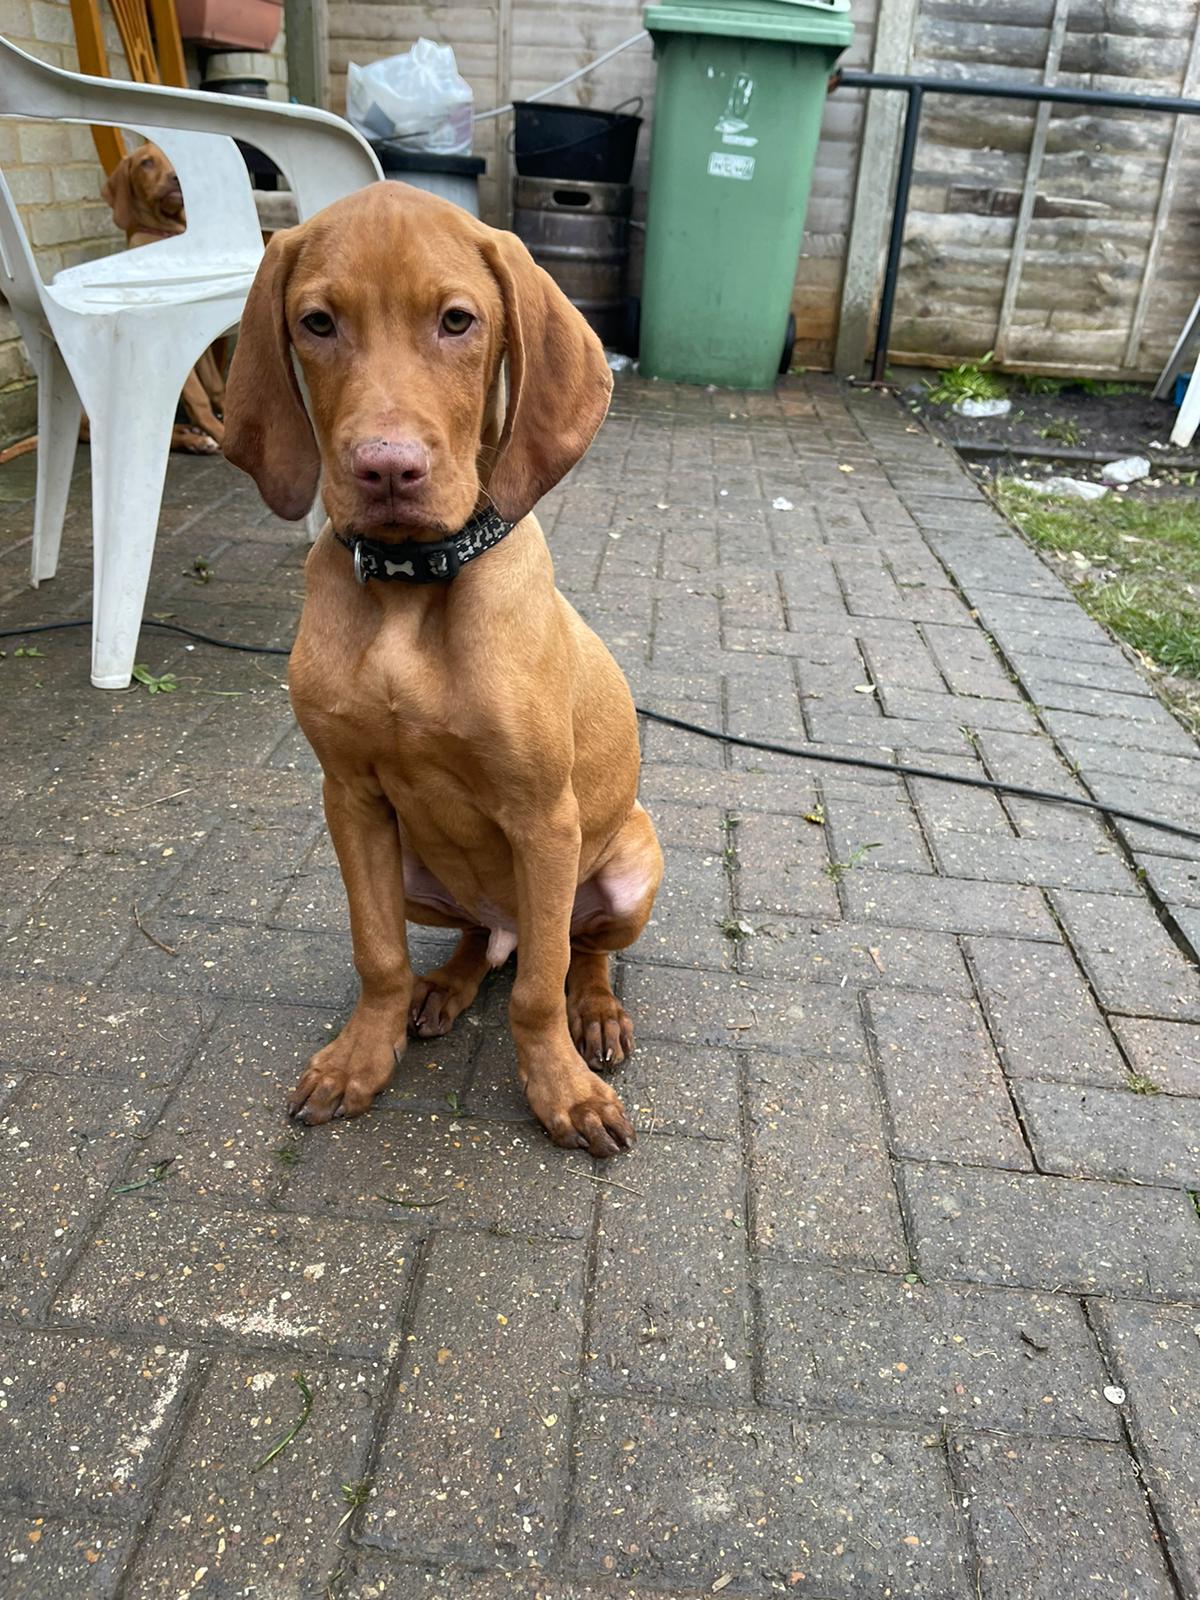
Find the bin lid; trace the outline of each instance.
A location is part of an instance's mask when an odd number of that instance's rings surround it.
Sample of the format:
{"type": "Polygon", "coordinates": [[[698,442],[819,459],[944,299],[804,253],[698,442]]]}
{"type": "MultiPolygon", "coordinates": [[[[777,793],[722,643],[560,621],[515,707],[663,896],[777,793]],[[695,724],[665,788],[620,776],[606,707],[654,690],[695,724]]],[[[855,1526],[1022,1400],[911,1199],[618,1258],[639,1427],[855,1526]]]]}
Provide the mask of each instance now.
{"type": "Polygon", "coordinates": [[[735,37],[746,37],[828,46],[841,51],[853,41],[852,0],[664,0],[646,7],[643,20],[650,33],[688,32],[735,37]]]}
{"type": "Polygon", "coordinates": [[[412,150],[394,140],[370,140],[385,173],[415,172],[451,176],[476,177],[486,172],[486,163],[483,158],[472,155],[452,155],[412,150]]]}

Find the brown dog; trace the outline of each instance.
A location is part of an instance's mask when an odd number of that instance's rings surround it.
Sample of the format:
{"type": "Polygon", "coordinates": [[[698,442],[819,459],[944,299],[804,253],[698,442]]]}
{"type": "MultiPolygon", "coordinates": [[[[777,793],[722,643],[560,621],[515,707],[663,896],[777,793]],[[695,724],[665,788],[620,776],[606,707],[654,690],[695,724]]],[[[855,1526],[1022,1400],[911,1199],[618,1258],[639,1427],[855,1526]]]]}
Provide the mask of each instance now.
{"type": "Polygon", "coordinates": [[[531,509],[583,454],[606,413],[612,382],[599,340],[515,236],[488,228],[451,203],[388,181],[358,192],[271,240],[249,296],[230,374],[225,451],[282,517],[303,517],[320,483],[330,521],[308,557],[306,600],[288,674],[293,708],[323,767],[325,811],[348,895],[360,999],[343,1033],[311,1059],[292,1098],[292,1112],[310,1124],[362,1113],[389,1081],[406,1032],[440,1036],[472,1001],[487,970],[518,950],[510,1014],[521,1080],[533,1111],[557,1143],[609,1157],[635,1137],[615,1091],[592,1070],[622,1061],[632,1046],[632,1025],[609,987],[609,952],[632,944],[648,919],[663,867],[652,823],[636,799],[639,758],[634,707],[620,668],[555,587],[549,551],[531,509]],[[405,582],[442,542],[491,507],[513,530],[446,582],[405,582]],[[457,950],[444,967],[413,980],[404,920],[462,930],[457,950]],[[297,384],[293,355],[304,373],[312,424],[297,384]]]}
{"type": "MultiPolygon", "coordinates": [[[[177,175],[163,151],[148,141],[122,160],[105,182],[100,195],[111,208],[115,223],[125,233],[130,249],[186,232],[186,221],[182,192],[177,175]]],[[[216,412],[224,410],[225,384],[211,349],[203,354],[183,386],[182,404],[194,427],[174,426],[171,448],[198,454],[216,454],[224,438],[224,426],[216,412]]]]}

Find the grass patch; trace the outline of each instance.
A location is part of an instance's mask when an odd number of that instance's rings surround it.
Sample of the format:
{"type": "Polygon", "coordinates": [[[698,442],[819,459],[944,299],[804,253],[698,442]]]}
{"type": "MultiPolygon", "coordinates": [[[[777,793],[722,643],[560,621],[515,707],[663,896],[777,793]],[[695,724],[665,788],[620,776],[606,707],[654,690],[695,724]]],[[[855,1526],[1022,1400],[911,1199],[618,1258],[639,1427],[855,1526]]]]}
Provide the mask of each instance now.
{"type": "Polygon", "coordinates": [[[1002,510],[1014,520],[1033,545],[1068,562],[1066,572],[1087,612],[1165,671],[1200,679],[1200,502],[1179,498],[1156,503],[1114,495],[1089,503],[1043,497],[1008,479],[996,484],[996,498],[1002,510]]]}

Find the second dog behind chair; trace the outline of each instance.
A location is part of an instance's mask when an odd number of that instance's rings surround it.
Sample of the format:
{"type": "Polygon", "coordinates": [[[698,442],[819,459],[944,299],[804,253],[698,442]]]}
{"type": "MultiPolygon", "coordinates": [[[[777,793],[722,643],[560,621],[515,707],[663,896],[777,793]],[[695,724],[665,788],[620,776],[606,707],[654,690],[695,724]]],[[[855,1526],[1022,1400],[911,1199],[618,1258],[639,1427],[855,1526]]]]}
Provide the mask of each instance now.
{"type": "MultiPolygon", "coordinates": [[[[186,219],[182,189],[172,165],[161,149],[148,141],[119,162],[101,190],[101,197],[110,206],[116,226],[125,233],[129,249],[185,233],[186,219]]],[[[211,348],[200,357],[185,383],[180,401],[189,423],[176,422],[172,437],[172,449],[195,454],[217,454],[224,439],[223,419],[225,384],[211,348]]]]}

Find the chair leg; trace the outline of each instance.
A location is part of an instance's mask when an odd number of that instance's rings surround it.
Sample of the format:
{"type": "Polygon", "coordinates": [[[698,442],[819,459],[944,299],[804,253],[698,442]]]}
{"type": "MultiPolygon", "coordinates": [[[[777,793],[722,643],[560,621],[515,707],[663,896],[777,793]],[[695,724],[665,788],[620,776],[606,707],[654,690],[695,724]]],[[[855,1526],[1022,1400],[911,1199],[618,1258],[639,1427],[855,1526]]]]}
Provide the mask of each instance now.
{"type": "Polygon", "coordinates": [[[1171,443],[1184,448],[1190,445],[1200,423],[1200,370],[1190,380],[1170,436],[1171,443]]]}
{"type": "Polygon", "coordinates": [[[177,385],[161,395],[144,394],[136,431],[131,431],[128,418],[114,405],[97,406],[91,415],[93,543],[94,560],[91,682],[98,688],[121,689],[128,686],[134,665],[166,474],[177,385]],[[130,450],[130,439],[137,439],[136,452],[130,450]]]}
{"type": "Polygon", "coordinates": [[[68,495],[78,447],[81,405],[75,386],[55,344],[44,337],[33,357],[38,381],[38,436],[37,471],[30,583],[34,587],[56,575],[68,495]]]}

